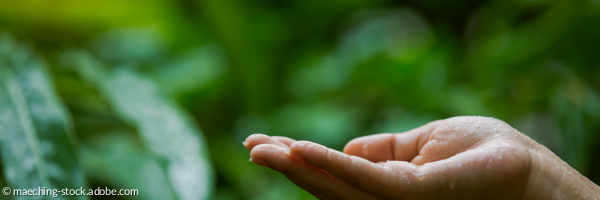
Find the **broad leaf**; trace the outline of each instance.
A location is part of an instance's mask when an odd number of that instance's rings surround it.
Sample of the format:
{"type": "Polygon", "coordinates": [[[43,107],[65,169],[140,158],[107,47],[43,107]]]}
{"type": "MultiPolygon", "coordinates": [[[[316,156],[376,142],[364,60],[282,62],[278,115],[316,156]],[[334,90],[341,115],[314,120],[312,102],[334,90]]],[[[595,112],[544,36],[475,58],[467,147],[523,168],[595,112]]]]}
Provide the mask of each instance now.
{"type": "MultiPolygon", "coordinates": [[[[0,55],[3,59],[0,65],[0,114],[0,139],[5,177],[8,185],[13,188],[34,189],[41,187],[52,189],[77,188],[85,186],[84,176],[77,159],[72,142],[72,133],[69,128],[70,124],[68,115],[56,95],[44,63],[28,46],[18,44],[6,34],[0,36],[0,42],[4,44],[0,51],[0,55]]],[[[82,196],[64,196],[65,199],[87,199],[82,196]]],[[[53,198],[47,196],[42,198],[53,198]]]]}
{"type": "MultiPolygon", "coordinates": [[[[28,116],[24,99],[17,82],[4,63],[0,63],[0,146],[2,153],[3,172],[10,187],[15,188],[33,189],[39,187],[50,187],[46,167],[41,153],[39,141],[35,133],[31,120],[28,116]]],[[[44,199],[40,196],[32,199],[44,199]]]]}
{"type": "Polygon", "coordinates": [[[156,84],[129,68],[123,67],[105,71],[101,64],[90,55],[83,51],[72,51],[65,54],[66,61],[70,61],[84,78],[90,82],[96,84],[100,91],[105,95],[119,117],[138,129],[144,143],[156,158],[164,162],[165,169],[175,194],[179,199],[207,199],[212,188],[212,169],[208,155],[206,144],[199,129],[193,123],[191,117],[167,97],[162,95],[156,84]]]}
{"type": "Polygon", "coordinates": [[[164,200],[169,200],[174,199],[172,191],[169,185],[167,177],[160,164],[149,154],[142,149],[134,136],[126,132],[111,132],[90,139],[86,144],[82,152],[82,162],[85,168],[94,179],[98,180],[102,183],[110,184],[123,189],[138,189],[140,196],[124,196],[124,198],[131,199],[164,200]]]}
{"type": "Polygon", "coordinates": [[[167,161],[166,165],[169,178],[179,199],[205,199],[209,194],[212,182],[212,173],[204,140],[200,135],[200,130],[191,123],[190,117],[166,98],[160,95],[156,85],[128,68],[113,70],[107,77],[103,90],[109,98],[119,115],[137,127],[147,145],[154,154],[167,161]]]}

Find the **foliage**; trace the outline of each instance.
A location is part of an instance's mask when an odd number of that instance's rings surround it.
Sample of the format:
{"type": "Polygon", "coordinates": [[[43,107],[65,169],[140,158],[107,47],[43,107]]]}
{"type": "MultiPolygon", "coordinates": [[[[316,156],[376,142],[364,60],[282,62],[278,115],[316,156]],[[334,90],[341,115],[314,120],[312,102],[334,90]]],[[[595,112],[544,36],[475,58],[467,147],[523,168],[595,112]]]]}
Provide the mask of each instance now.
{"type": "Polygon", "coordinates": [[[543,144],[596,183],[600,183],[599,162],[600,144],[600,41],[600,4],[597,0],[487,1],[461,0],[449,2],[434,0],[269,1],[193,0],[168,1],[164,0],[140,1],[128,0],[66,1],[5,1],[0,4],[0,30],[5,31],[0,40],[0,147],[2,158],[1,186],[32,188],[37,185],[52,187],[103,187],[140,189],[140,197],[113,197],[129,199],[312,199],[310,195],[293,185],[282,176],[247,161],[249,152],[240,144],[246,136],[257,132],[315,141],[339,149],[351,138],[382,132],[403,132],[433,120],[460,115],[484,115],[501,119],[543,144]]]}

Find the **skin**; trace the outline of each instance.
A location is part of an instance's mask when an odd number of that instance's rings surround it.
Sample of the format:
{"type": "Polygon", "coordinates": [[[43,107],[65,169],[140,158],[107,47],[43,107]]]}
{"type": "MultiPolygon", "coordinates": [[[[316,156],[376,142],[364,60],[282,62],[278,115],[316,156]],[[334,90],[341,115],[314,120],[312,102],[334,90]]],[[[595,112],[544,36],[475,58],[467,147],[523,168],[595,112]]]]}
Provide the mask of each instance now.
{"type": "Polygon", "coordinates": [[[493,118],[481,117],[456,117],[435,121],[407,132],[395,134],[386,133],[360,137],[349,142],[342,152],[308,141],[296,141],[290,138],[257,134],[249,136],[243,144],[250,150],[250,161],[283,173],[289,180],[318,198],[328,200],[333,199],[356,200],[383,199],[549,199],[585,199],[600,200],[600,187],[587,179],[545,147],[539,144],[502,121],[493,118]]]}

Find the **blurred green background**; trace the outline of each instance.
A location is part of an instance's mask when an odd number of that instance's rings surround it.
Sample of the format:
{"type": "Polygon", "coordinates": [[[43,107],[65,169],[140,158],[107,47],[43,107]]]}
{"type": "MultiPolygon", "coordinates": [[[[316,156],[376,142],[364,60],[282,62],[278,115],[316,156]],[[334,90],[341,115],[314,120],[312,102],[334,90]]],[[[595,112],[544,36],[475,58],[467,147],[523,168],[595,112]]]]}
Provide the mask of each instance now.
{"type": "MultiPolygon", "coordinates": [[[[62,197],[72,199],[315,199],[279,174],[249,162],[249,152],[240,144],[249,134],[262,133],[318,142],[340,150],[352,138],[375,133],[406,131],[434,120],[461,115],[479,115],[499,118],[546,146],[595,183],[600,181],[600,0],[459,0],[451,1],[429,0],[332,0],[258,0],[246,1],[224,0],[94,0],[86,1],[64,0],[0,0],[0,148],[2,159],[0,185],[15,188],[79,188],[138,188],[141,196],[62,197]]],[[[2,196],[6,199],[34,199],[2,196]]]]}

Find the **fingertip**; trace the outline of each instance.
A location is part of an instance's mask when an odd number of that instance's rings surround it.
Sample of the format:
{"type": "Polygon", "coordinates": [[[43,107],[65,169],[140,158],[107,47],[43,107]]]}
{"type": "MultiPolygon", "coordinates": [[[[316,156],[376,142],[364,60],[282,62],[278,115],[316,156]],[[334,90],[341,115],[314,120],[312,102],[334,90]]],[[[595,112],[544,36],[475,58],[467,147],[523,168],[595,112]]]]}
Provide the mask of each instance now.
{"type": "Polygon", "coordinates": [[[244,146],[248,149],[252,151],[252,150],[256,145],[265,144],[270,144],[286,148],[288,148],[289,147],[285,144],[279,141],[264,134],[253,134],[249,136],[248,136],[245,142],[243,142],[244,146]]]}
{"type": "Polygon", "coordinates": [[[362,148],[360,145],[360,141],[362,137],[357,138],[353,139],[346,144],[343,149],[343,152],[350,155],[355,155],[359,152],[358,150],[362,148]]]}
{"type": "Polygon", "coordinates": [[[425,164],[426,162],[425,158],[423,156],[419,155],[416,156],[416,157],[411,160],[411,164],[412,163],[419,166],[425,164]]]}
{"type": "Polygon", "coordinates": [[[261,159],[256,157],[251,157],[249,160],[249,161],[254,163],[265,167],[269,167],[267,163],[261,159]]]}
{"type": "Polygon", "coordinates": [[[247,149],[251,151],[255,145],[252,141],[259,141],[261,139],[269,138],[268,136],[260,133],[256,133],[247,137],[245,141],[242,142],[242,143],[247,149]]]}
{"type": "Polygon", "coordinates": [[[269,138],[269,136],[261,133],[257,133],[253,134],[247,137],[246,140],[247,141],[253,139],[262,139],[269,138]]]}

